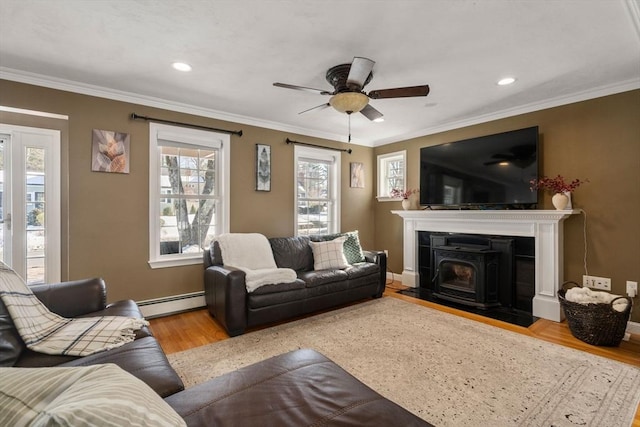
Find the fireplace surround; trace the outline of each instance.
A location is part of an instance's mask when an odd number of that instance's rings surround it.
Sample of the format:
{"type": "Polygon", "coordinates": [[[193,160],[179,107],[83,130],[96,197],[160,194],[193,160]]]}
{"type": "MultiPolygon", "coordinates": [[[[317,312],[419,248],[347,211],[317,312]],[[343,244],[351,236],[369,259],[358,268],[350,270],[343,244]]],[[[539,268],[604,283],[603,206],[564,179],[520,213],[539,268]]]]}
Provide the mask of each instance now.
{"type": "Polygon", "coordinates": [[[402,283],[407,286],[416,287],[419,282],[417,236],[418,231],[533,237],[535,242],[535,292],[532,303],[532,315],[538,317],[561,322],[563,315],[556,293],[561,287],[563,280],[563,223],[565,219],[580,212],[577,210],[409,210],[391,212],[403,218],[403,262],[402,283]]]}

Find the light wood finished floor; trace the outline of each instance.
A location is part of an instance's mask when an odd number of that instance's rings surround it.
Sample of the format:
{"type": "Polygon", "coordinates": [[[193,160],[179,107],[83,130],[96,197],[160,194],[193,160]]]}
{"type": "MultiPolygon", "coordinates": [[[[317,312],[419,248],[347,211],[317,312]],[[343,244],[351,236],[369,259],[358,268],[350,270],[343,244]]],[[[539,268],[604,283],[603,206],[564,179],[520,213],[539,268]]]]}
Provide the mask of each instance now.
{"type": "MultiPolygon", "coordinates": [[[[640,368],[640,335],[633,335],[629,341],[623,341],[619,347],[602,347],[589,345],[575,338],[569,330],[566,322],[559,323],[543,319],[538,320],[528,328],[518,326],[417,299],[396,293],[403,287],[400,283],[394,282],[385,290],[385,297],[397,298],[409,302],[443,311],[505,329],[533,337],[629,364],[640,368]]],[[[223,329],[211,316],[206,309],[197,310],[150,320],[152,331],[167,354],[177,352],[230,338],[223,329]]],[[[640,406],[638,407],[632,427],[640,427],[640,406]]]]}

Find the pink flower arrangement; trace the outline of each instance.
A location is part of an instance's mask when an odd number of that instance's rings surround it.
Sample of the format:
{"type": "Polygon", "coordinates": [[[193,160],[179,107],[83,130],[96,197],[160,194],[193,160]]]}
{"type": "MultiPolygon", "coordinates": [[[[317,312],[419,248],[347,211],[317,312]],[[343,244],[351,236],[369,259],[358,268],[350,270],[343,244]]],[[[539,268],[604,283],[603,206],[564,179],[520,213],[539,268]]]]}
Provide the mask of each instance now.
{"type": "Polygon", "coordinates": [[[407,199],[413,194],[415,194],[419,193],[419,189],[414,189],[402,190],[394,188],[390,192],[390,196],[394,198],[398,198],[407,199]]]}
{"type": "Polygon", "coordinates": [[[575,179],[568,183],[565,180],[561,175],[558,175],[554,178],[543,177],[539,179],[534,179],[530,181],[531,187],[530,186],[531,191],[542,189],[546,189],[555,194],[560,193],[571,192],[578,188],[581,184],[589,182],[588,179],[586,180],[575,179]]]}

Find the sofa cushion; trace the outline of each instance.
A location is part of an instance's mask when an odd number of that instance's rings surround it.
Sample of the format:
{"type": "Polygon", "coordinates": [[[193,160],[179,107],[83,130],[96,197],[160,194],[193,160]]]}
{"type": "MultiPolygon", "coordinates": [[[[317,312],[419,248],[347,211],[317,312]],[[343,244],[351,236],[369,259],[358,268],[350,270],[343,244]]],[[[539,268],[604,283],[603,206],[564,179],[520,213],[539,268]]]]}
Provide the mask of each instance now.
{"type": "Polygon", "coordinates": [[[320,271],[302,272],[298,273],[298,277],[305,282],[307,288],[314,287],[330,283],[347,281],[348,277],[347,273],[343,270],[318,270],[320,271]]]}
{"type": "Polygon", "coordinates": [[[314,261],[314,270],[337,269],[341,269],[345,268],[349,265],[344,255],[343,246],[346,237],[342,236],[330,241],[320,242],[310,242],[313,253],[314,261]]]}
{"type": "Polygon", "coordinates": [[[270,238],[269,241],[271,245],[275,261],[278,267],[283,268],[289,268],[295,270],[296,272],[313,270],[313,266],[314,262],[312,250],[309,244],[309,238],[305,236],[270,238]]]}
{"type": "Polygon", "coordinates": [[[255,309],[267,307],[272,307],[287,303],[305,300],[308,295],[307,288],[294,289],[284,292],[275,292],[256,295],[255,293],[248,295],[247,304],[250,309],[255,309]]]}
{"type": "Polygon", "coordinates": [[[316,242],[333,240],[338,237],[346,236],[347,238],[344,244],[344,253],[348,263],[352,264],[366,261],[360,244],[358,230],[356,230],[351,232],[322,235],[314,235],[310,236],[310,240],[316,242]]]}
{"type": "Polygon", "coordinates": [[[265,285],[258,288],[250,294],[255,295],[259,295],[275,293],[286,292],[297,289],[305,289],[305,284],[303,280],[297,279],[295,281],[291,282],[265,285]]]}
{"type": "Polygon", "coordinates": [[[165,354],[156,339],[152,337],[145,337],[111,350],[71,360],[58,366],[64,367],[79,366],[86,366],[109,363],[113,363],[140,379],[162,397],[184,390],[184,384],[169,363],[165,354]]]}
{"type": "Polygon", "coordinates": [[[379,273],[380,269],[377,264],[369,263],[358,263],[348,267],[344,270],[347,274],[350,280],[357,278],[379,273]]]}
{"type": "Polygon", "coordinates": [[[185,422],[169,405],[144,383],[112,364],[75,368],[0,368],[0,376],[3,380],[0,385],[0,425],[36,425],[111,426],[137,425],[172,426],[186,426],[185,422]]]}

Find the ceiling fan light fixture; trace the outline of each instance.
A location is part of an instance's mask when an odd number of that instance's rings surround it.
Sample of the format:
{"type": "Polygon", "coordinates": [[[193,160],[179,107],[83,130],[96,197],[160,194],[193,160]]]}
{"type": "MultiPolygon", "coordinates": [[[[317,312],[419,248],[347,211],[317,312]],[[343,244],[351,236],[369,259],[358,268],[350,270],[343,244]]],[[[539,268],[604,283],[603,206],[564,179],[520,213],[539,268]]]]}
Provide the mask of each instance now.
{"type": "Polygon", "coordinates": [[[369,98],[365,94],[358,92],[343,92],[335,95],[330,98],[329,103],[333,108],[340,112],[350,114],[359,112],[368,104],[369,98]]]}

